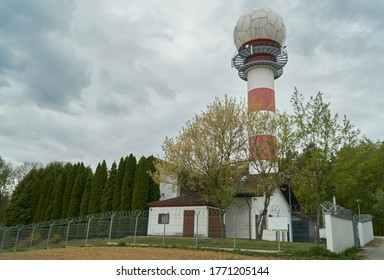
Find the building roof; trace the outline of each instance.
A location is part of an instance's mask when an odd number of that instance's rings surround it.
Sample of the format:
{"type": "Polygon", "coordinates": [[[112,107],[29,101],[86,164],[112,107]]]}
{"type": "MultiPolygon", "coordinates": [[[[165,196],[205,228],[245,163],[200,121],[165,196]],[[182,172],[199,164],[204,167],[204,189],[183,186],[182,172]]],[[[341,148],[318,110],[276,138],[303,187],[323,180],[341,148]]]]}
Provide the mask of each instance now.
{"type": "Polygon", "coordinates": [[[200,193],[192,193],[188,194],[185,194],[178,197],[173,198],[160,201],[152,202],[148,203],[149,208],[150,207],[170,207],[191,206],[206,206],[215,207],[210,203],[206,202],[203,198],[200,193]]]}

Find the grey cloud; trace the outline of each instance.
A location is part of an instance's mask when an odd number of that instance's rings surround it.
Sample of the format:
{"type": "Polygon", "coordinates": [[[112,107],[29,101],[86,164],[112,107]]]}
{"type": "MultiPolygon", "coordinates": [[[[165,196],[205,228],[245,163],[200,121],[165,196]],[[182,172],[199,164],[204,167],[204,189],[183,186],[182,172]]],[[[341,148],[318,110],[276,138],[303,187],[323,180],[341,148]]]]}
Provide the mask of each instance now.
{"type": "Polygon", "coordinates": [[[0,25],[1,31],[0,39],[7,44],[1,46],[0,65],[0,78],[3,84],[10,87],[18,87],[18,83],[23,85],[23,94],[26,98],[26,102],[33,102],[42,107],[52,108],[56,110],[66,110],[69,101],[73,98],[79,98],[82,89],[90,84],[90,74],[87,67],[87,62],[77,57],[69,32],[72,12],[74,7],[72,2],[68,1],[63,2],[43,1],[12,1],[1,2],[0,12],[3,16],[0,25]],[[8,76],[9,72],[13,76],[11,81],[8,76]]]}

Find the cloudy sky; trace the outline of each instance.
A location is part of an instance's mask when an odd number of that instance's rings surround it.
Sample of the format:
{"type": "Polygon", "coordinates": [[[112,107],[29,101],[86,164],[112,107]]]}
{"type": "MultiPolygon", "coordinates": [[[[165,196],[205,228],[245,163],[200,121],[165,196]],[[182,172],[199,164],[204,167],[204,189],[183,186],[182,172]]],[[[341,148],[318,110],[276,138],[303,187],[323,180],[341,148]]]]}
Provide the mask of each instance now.
{"type": "Polygon", "coordinates": [[[277,109],[284,111],[292,110],[289,101],[295,86],[307,99],[321,90],[325,95],[325,100],[331,102],[333,113],[346,114],[353,124],[372,140],[384,140],[384,17],[384,0],[326,0],[318,1],[296,0],[268,0],[262,1],[234,0],[72,0],[61,1],[41,0],[1,0],[0,5],[0,156],[14,165],[26,161],[46,163],[56,160],[83,163],[94,167],[105,158],[108,165],[131,153],[137,156],[161,155],[161,144],[166,136],[175,137],[185,123],[202,110],[217,97],[221,98],[225,95],[246,98],[246,83],[239,78],[235,69],[231,67],[231,59],[234,53],[233,30],[237,20],[242,14],[255,7],[269,7],[282,16],[287,28],[287,47],[289,59],[282,76],[275,82],[277,109]]]}

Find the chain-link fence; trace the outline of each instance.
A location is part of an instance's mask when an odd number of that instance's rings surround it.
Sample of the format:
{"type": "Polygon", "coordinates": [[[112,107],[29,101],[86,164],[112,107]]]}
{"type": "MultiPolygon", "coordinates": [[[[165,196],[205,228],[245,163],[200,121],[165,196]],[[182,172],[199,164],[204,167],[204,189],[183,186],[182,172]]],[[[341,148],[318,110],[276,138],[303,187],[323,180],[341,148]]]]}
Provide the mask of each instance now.
{"type": "Polygon", "coordinates": [[[34,249],[56,247],[92,245],[98,245],[107,244],[116,240],[131,236],[145,236],[147,232],[148,211],[129,211],[125,212],[111,212],[93,215],[89,215],[73,218],[68,218],[60,220],[43,222],[34,224],[10,227],[0,227],[0,250],[34,249]]]}
{"type": "MultiPolygon", "coordinates": [[[[219,237],[221,247],[234,248],[242,248],[242,239],[256,239],[256,225],[262,209],[242,207],[225,210],[203,206],[199,207],[186,207],[152,208],[148,210],[116,212],[110,212],[65,219],[11,227],[0,226],[0,251],[34,249],[61,247],[114,244],[119,245],[131,244],[136,245],[142,244],[151,245],[188,246],[215,247],[219,237]]],[[[289,211],[279,206],[270,206],[268,210],[269,216],[288,216],[289,211]]]]}

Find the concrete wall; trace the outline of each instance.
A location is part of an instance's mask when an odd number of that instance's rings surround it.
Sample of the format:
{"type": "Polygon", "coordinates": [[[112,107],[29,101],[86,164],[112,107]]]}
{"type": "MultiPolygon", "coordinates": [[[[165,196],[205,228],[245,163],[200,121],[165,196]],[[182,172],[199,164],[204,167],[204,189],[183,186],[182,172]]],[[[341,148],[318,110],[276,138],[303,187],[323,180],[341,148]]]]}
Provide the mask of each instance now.
{"type": "Polygon", "coordinates": [[[339,253],[351,247],[355,246],[353,228],[353,220],[334,215],[330,213],[324,213],[326,233],[327,243],[327,249],[333,252],[339,253]]]}
{"type": "Polygon", "coordinates": [[[359,236],[360,246],[363,247],[367,244],[374,239],[374,237],[372,221],[368,221],[366,222],[359,222],[358,224],[358,228],[359,236]]]}

